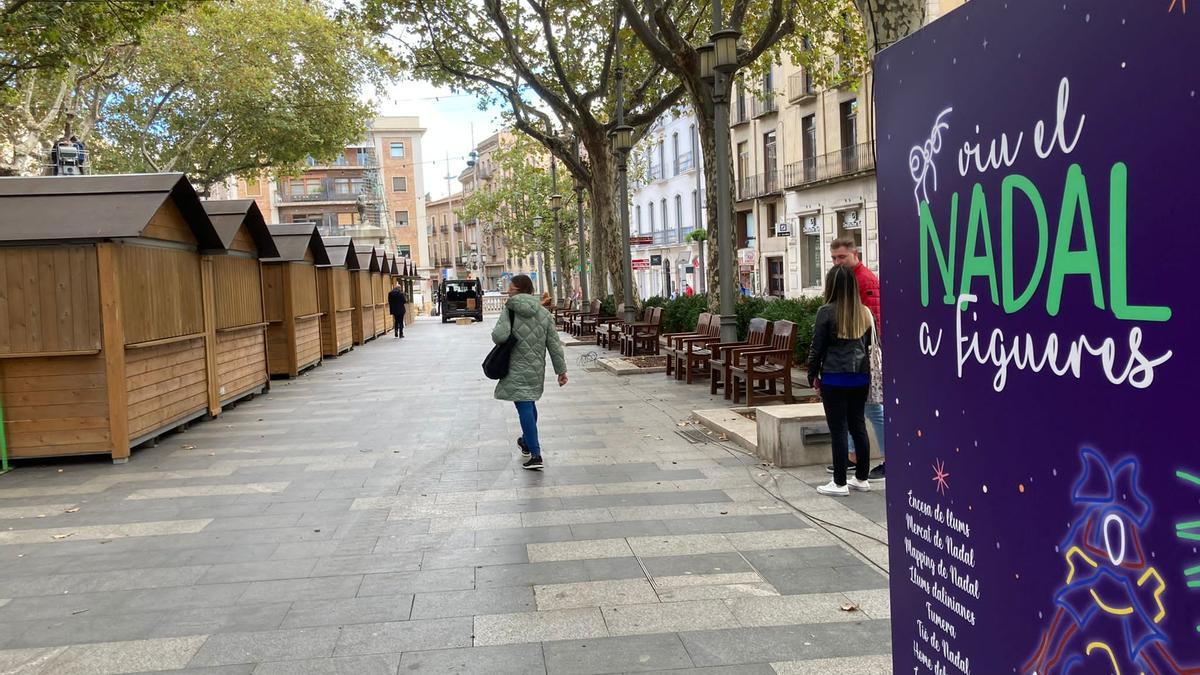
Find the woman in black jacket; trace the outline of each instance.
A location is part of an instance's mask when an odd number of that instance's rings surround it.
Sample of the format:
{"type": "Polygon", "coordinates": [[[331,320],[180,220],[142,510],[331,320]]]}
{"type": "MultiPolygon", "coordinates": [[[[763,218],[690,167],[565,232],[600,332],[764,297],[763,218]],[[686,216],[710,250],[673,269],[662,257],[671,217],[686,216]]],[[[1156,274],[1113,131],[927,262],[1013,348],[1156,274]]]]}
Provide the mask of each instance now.
{"type": "Polygon", "coordinates": [[[817,312],[808,363],[808,380],[821,396],[832,439],[833,478],[829,484],[817,488],[819,493],[834,496],[848,496],[849,490],[870,491],[868,480],[870,449],[866,428],[864,411],[870,383],[870,367],[869,354],[872,338],[873,314],[861,303],[854,272],[838,264],[830,270],[825,279],[825,304],[817,312]],[[847,433],[855,444],[857,458],[854,477],[847,479],[848,451],[847,433]]]}

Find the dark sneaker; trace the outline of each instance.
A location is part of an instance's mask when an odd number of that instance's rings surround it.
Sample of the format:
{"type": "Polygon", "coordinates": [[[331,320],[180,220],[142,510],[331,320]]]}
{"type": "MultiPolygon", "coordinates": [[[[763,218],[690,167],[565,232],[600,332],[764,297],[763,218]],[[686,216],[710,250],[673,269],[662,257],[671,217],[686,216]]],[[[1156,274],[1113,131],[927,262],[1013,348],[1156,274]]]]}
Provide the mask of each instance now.
{"type": "MultiPolygon", "coordinates": [[[[848,474],[854,471],[856,467],[856,463],[850,462],[847,466],[847,472],[848,474]]],[[[826,471],[829,475],[834,473],[834,467],[832,464],[826,466],[826,471]]]]}
{"type": "Polygon", "coordinates": [[[528,458],[531,454],[522,437],[517,439],[517,444],[520,449],[522,456],[528,458]]]}
{"type": "Polygon", "coordinates": [[[539,456],[533,456],[522,465],[525,470],[539,470],[543,469],[543,459],[539,456]]]}
{"type": "Polygon", "coordinates": [[[885,478],[885,463],[881,463],[881,464],[875,467],[870,471],[869,475],[869,479],[874,480],[881,480],[885,478]]]}

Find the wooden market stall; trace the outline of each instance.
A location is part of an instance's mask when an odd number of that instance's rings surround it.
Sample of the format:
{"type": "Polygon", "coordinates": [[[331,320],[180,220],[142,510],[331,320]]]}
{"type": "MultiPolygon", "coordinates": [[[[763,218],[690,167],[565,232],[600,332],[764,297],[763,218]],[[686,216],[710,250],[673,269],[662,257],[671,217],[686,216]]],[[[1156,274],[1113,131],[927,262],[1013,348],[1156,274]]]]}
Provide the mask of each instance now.
{"type": "Polygon", "coordinates": [[[0,178],[0,387],[10,456],[23,458],[106,453],[116,462],[126,462],[132,447],[207,414],[213,339],[203,303],[201,251],[222,251],[223,244],[187,178],[177,174],[160,174],[0,178]]]}
{"type": "Polygon", "coordinates": [[[354,303],[351,285],[353,272],[358,269],[358,257],[351,237],[323,237],[330,264],[317,268],[321,329],[322,352],[324,356],[335,357],[352,349],[354,342],[354,303]]]}
{"type": "Polygon", "coordinates": [[[355,345],[362,345],[376,337],[375,326],[375,305],[373,288],[379,268],[379,264],[374,248],[357,249],[358,269],[351,273],[352,284],[351,289],[354,306],[353,317],[353,337],[355,345]]]}
{"type": "Polygon", "coordinates": [[[387,294],[390,289],[390,271],[393,258],[389,256],[383,248],[376,247],[375,251],[379,264],[379,271],[374,277],[372,286],[375,309],[375,336],[387,334],[390,328],[390,318],[387,300],[387,294]]]}
{"type": "Polygon", "coordinates": [[[268,225],[279,253],[278,257],[263,260],[263,285],[267,322],[269,371],[272,376],[296,377],[300,372],[320,363],[322,359],[317,274],[317,266],[330,264],[318,229],[312,224],[268,225]]]}
{"type": "Polygon", "coordinates": [[[251,199],[203,201],[203,205],[225,249],[219,253],[206,252],[202,259],[203,287],[206,299],[205,309],[215,348],[209,358],[215,360],[215,376],[209,379],[209,413],[216,416],[224,406],[245,397],[260,393],[269,387],[267,343],[260,258],[278,257],[279,253],[256,202],[251,199]]]}

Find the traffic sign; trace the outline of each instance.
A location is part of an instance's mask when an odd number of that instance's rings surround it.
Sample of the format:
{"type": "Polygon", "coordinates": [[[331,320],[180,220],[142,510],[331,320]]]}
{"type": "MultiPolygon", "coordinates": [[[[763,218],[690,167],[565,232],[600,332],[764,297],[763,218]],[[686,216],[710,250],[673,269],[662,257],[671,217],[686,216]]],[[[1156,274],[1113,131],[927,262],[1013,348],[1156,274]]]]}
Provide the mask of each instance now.
{"type": "Polygon", "coordinates": [[[649,269],[650,265],[650,260],[645,258],[641,259],[631,259],[631,269],[637,270],[642,269],[649,269]]]}

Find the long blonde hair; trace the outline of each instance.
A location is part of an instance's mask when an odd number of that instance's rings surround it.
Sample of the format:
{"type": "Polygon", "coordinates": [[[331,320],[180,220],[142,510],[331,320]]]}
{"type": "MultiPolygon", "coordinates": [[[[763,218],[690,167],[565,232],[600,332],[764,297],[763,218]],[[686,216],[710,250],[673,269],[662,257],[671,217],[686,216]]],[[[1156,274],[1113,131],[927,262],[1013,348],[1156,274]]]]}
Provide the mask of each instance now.
{"type": "Polygon", "coordinates": [[[868,308],[862,304],[855,275],[852,270],[840,265],[836,265],[826,274],[824,295],[826,303],[835,305],[835,314],[837,325],[837,337],[845,339],[859,339],[872,328],[873,316],[868,308]]]}

